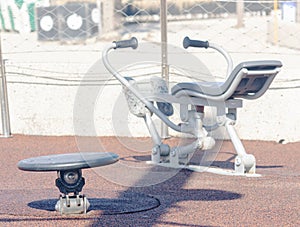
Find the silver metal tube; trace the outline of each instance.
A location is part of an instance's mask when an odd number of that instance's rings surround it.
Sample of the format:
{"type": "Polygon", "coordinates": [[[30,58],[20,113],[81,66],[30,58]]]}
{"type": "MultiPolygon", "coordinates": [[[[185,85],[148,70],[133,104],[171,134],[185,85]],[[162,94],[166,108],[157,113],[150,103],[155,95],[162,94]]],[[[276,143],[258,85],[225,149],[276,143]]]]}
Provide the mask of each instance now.
{"type": "Polygon", "coordinates": [[[230,75],[233,69],[233,62],[231,56],[221,47],[216,44],[212,43],[209,43],[209,47],[216,50],[223,55],[226,60],[227,64],[227,78],[230,75]]]}
{"type": "Polygon", "coordinates": [[[243,157],[245,157],[247,154],[245,149],[234,128],[231,120],[228,120],[225,125],[227,131],[233,144],[238,155],[238,156],[243,157]]]}
{"type": "MultiPolygon", "coordinates": [[[[168,88],[169,86],[169,73],[168,58],[167,39],[167,1],[165,0],[161,0],[160,2],[161,4],[160,11],[160,15],[161,35],[161,56],[162,74],[162,78],[166,81],[168,88]]],[[[161,122],[161,134],[162,138],[168,138],[169,134],[167,125],[163,122],[161,122]]]]}
{"type": "Polygon", "coordinates": [[[144,118],[146,124],[151,135],[152,140],[155,145],[161,145],[161,139],[157,131],[153,121],[152,121],[150,113],[146,113],[145,117],[144,118]]]}
{"type": "Polygon", "coordinates": [[[178,156],[181,157],[185,157],[187,155],[194,153],[197,149],[201,149],[202,145],[201,147],[202,142],[201,144],[201,139],[198,139],[189,144],[181,146],[178,146],[176,149],[178,153],[178,156]]]}
{"type": "Polygon", "coordinates": [[[2,131],[3,137],[10,137],[11,135],[10,121],[9,110],[8,102],[7,87],[6,76],[5,67],[5,63],[2,57],[2,52],[1,35],[0,37],[0,55],[1,73],[1,77],[0,84],[1,82],[0,88],[1,108],[1,113],[2,127],[2,131]]]}
{"type": "Polygon", "coordinates": [[[160,16],[161,34],[161,54],[162,72],[162,76],[163,78],[167,83],[168,86],[169,77],[168,70],[168,59],[167,40],[167,5],[166,0],[161,0],[160,16]]]}
{"type": "Polygon", "coordinates": [[[105,66],[108,71],[117,79],[121,82],[121,84],[128,88],[134,95],[144,103],[149,110],[155,114],[162,120],[170,127],[176,131],[181,132],[181,126],[177,125],[172,122],[159,110],[150,102],[138,91],[132,86],[130,85],[128,81],[113,68],[110,64],[107,57],[108,56],[108,52],[113,49],[116,48],[116,44],[112,43],[103,50],[102,55],[102,59],[105,66]]]}

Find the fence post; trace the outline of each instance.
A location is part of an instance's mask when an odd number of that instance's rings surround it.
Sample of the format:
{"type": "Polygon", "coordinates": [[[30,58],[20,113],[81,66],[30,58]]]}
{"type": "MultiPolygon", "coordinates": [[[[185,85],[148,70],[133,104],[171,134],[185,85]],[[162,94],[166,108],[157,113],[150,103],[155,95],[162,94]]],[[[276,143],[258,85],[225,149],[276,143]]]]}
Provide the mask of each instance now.
{"type": "Polygon", "coordinates": [[[104,34],[108,32],[110,32],[114,30],[114,1],[112,0],[102,0],[102,12],[99,13],[102,13],[102,31],[104,34]]]}
{"type": "Polygon", "coordinates": [[[300,0],[298,0],[296,3],[296,7],[297,11],[296,20],[297,23],[300,23],[300,0]]]}
{"type": "Polygon", "coordinates": [[[276,46],[277,45],[279,40],[278,35],[278,0],[273,0],[274,14],[274,18],[273,33],[273,42],[276,46]]]}
{"type": "Polygon", "coordinates": [[[236,6],[237,14],[237,26],[235,27],[240,28],[244,26],[243,20],[244,12],[244,0],[238,0],[237,3],[237,8],[236,6]]]}
{"type": "Polygon", "coordinates": [[[103,19],[102,18],[102,7],[101,0],[97,0],[96,2],[98,13],[98,19],[97,17],[98,21],[98,37],[101,37],[102,31],[103,30],[102,23],[103,19]]]}
{"type": "MultiPolygon", "coordinates": [[[[162,73],[162,77],[166,82],[168,87],[169,85],[169,73],[168,58],[167,39],[167,4],[166,0],[161,0],[160,14],[161,34],[161,61],[162,73]]],[[[161,122],[161,137],[164,138],[168,138],[169,136],[168,129],[167,125],[163,122],[161,122]]]]}
{"type": "Polygon", "coordinates": [[[1,109],[2,130],[2,136],[7,138],[11,136],[10,120],[9,113],[8,101],[7,90],[6,75],[5,69],[5,65],[4,61],[2,57],[2,52],[1,31],[0,33],[0,56],[1,72],[0,89],[1,109]]]}

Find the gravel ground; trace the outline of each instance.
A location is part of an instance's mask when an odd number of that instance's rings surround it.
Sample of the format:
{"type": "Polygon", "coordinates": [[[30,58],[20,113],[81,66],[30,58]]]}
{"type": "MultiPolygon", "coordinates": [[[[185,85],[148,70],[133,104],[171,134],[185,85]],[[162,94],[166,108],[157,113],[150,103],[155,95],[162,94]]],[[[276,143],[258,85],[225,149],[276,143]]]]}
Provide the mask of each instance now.
{"type": "MultiPolygon", "coordinates": [[[[83,191],[91,201],[90,211],[85,215],[61,216],[55,212],[53,207],[60,193],[54,185],[56,176],[55,172],[42,173],[38,172],[25,172],[17,169],[17,162],[25,158],[43,155],[79,152],[77,137],[48,137],[15,135],[11,138],[4,138],[0,140],[1,175],[2,182],[0,189],[1,198],[0,219],[0,226],[168,226],[300,226],[300,168],[299,164],[300,156],[300,143],[279,144],[274,142],[250,141],[243,141],[247,150],[256,156],[257,164],[257,171],[262,177],[239,177],[223,176],[207,173],[197,173],[187,170],[181,170],[172,174],[159,182],[151,181],[151,176],[157,169],[144,163],[150,159],[149,152],[140,152],[131,148],[133,144],[138,144],[134,138],[97,137],[106,150],[117,153],[120,157],[120,162],[111,166],[84,170],[83,175],[87,181],[83,191]],[[122,171],[126,167],[132,170],[132,180],[126,172],[119,174],[115,167],[122,171]],[[135,175],[136,168],[140,170],[141,174],[135,175]]],[[[226,167],[232,166],[233,148],[230,142],[224,141],[213,165],[226,167]]],[[[150,142],[148,138],[138,139],[146,148],[150,142]]],[[[176,139],[169,142],[176,143],[176,139]]]]}

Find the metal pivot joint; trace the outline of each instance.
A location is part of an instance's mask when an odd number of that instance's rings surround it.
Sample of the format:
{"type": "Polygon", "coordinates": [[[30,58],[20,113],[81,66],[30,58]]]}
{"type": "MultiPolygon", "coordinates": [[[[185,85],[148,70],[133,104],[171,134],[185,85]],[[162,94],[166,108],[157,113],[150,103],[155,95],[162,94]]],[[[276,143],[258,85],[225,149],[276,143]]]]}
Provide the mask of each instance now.
{"type": "Polygon", "coordinates": [[[90,205],[87,199],[84,195],[79,194],[82,190],[82,189],[85,184],[85,180],[82,176],[82,172],[80,168],[75,170],[64,170],[58,171],[58,177],[55,182],[60,191],[64,195],[61,195],[59,200],[55,206],[56,210],[62,214],[75,214],[86,213],[90,205]],[[73,196],[68,194],[73,193],[73,196]]]}
{"type": "Polygon", "coordinates": [[[59,188],[60,192],[66,195],[70,193],[74,193],[75,195],[79,194],[82,190],[82,189],[85,184],[85,180],[82,176],[82,171],[79,169],[75,170],[72,170],[58,171],[58,177],[56,180],[56,186],[59,188]]]}

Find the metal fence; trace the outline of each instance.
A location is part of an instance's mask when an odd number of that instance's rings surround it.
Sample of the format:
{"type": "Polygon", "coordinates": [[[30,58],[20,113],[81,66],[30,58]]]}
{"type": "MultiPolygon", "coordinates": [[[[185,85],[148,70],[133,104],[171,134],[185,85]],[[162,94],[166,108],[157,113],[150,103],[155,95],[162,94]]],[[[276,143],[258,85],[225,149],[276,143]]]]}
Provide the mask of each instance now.
{"type": "MultiPolygon", "coordinates": [[[[27,1],[17,0],[0,0],[0,21],[2,48],[2,58],[6,60],[6,70],[5,74],[7,78],[9,98],[15,106],[18,98],[28,94],[34,96],[34,91],[37,92],[54,89],[73,95],[78,86],[83,84],[87,86],[103,85],[108,75],[105,70],[88,81],[82,81],[83,76],[91,66],[99,57],[104,44],[117,39],[125,39],[136,35],[141,41],[158,42],[163,42],[180,47],[183,38],[187,35],[196,39],[205,39],[225,47],[237,61],[245,57],[254,59],[269,56],[293,58],[285,70],[294,79],[300,78],[298,66],[295,59],[300,59],[300,5],[300,1],[239,0],[235,1],[179,0],[91,0],[87,1],[45,0],[31,0],[27,1]],[[162,5],[165,1],[166,15],[162,14],[162,5]],[[64,91],[57,89],[64,87],[64,91]]],[[[193,50],[197,56],[206,56],[203,60],[212,71],[216,70],[214,53],[193,50]]],[[[161,49],[166,52],[161,58],[162,64],[167,64],[167,60],[163,56],[167,56],[167,49],[161,49]]],[[[13,115],[13,120],[19,121],[20,114],[17,110],[13,115]]],[[[21,122],[15,131],[23,134],[21,122]]],[[[33,112],[29,112],[27,118],[32,118],[33,112]]]]}
{"type": "MultiPolygon", "coordinates": [[[[237,28],[244,26],[244,22],[250,18],[264,17],[270,21],[277,17],[278,22],[300,23],[300,3],[295,0],[291,1],[265,0],[238,0],[232,1],[182,0],[151,0],[147,1],[143,0],[117,0],[113,1],[103,0],[84,0],[80,1],[56,0],[31,0],[27,1],[19,0],[0,0],[0,27],[2,32],[18,32],[22,34],[33,32],[37,32],[38,36],[38,40],[50,40],[54,41],[59,40],[86,39],[96,36],[100,37],[109,32],[118,31],[122,34],[127,33],[131,33],[148,24],[155,24],[160,22],[161,2],[165,2],[167,10],[167,20],[169,23],[186,21],[197,22],[215,19],[219,19],[218,24],[226,20],[235,18],[237,28]]],[[[279,31],[284,28],[277,25],[279,31]]],[[[257,30],[262,26],[257,23],[257,30]]]]}
{"type": "MultiPolygon", "coordinates": [[[[290,36],[294,32],[299,33],[299,28],[294,29],[294,31],[289,31],[289,28],[284,29],[290,25],[285,23],[300,23],[300,11],[299,2],[295,1],[257,1],[253,0],[221,1],[199,1],[195,0],[175,1],[166,1],[167,7],[167,19],[169,23],[176,22],[190,21],[191,23],[199,22],[199,33],[202,27],[200,21],[205,25],[207,21],[217,19],[215,24],[221,24],[227,20],[236,20],[236,22],[231,25],[237,28],[245,27],[247,21],[259,18],[263,21],[266,21],[274,27],[276,33],[282,32],[286,35],[283,36],[290,36]]],[[[147,24],[158,23],[160,20],[160,1],[158,0],[143,1],[139,0],[134,0],[128,1],[125,0],[121,1],[117,1],[114,6],[114,14],[113,16],[115,21],[114,25],[115,27],[130,33],[138,30],[138,28],[147,24]]],[[[264,24],[262,24],[257,20],[254,30],[262,31],[264,24]]],[[[264,31],[266,33],[270,33],[274,32],[273,29],[264,31]]],[[[183,23],[185,28],[189,28],[189,23],[183,23]]],[[[272,41],[279,42],[279,37],[275,37],[276,40],[269,40],[272,41]]],[[[251,39],[252,34],[245,34],[251,39]]],[[[211,23],[211,29],[214,29],[214,24],[211,23]]],[[[220,36],[226,35],[219,31],[220,36]]],[[[240,39],[238,38],[232,37],[232,39],[240,39]]],[[[281,41],[285,41],[283,37],[281,41]]],[[[243,35],[243,30],[240,34],[243,35]]],[[[110,19],[107,21],[114,21],[110,19]]],[[[167,31],[171,32],[175,31],[167,31]]]]}

